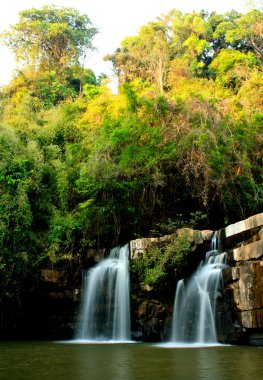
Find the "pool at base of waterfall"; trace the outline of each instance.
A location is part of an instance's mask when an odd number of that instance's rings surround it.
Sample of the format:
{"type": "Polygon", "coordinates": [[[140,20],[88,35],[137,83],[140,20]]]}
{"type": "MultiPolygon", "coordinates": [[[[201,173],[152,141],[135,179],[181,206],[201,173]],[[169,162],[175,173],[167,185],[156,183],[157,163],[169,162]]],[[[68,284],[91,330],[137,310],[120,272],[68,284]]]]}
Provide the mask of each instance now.
{"type": "Polygon", "coordinates": [[[189,347],[170,347],[144,343],[130,344],[86,344],[67,342],[34,342],[13,341],[9,342],[0,342],[0,380],[86,380],[118,380],[170,380],[174,379],[185,380],[240,380],[259,379],[263,378],[263,348],[242,346],[189,347]]]}

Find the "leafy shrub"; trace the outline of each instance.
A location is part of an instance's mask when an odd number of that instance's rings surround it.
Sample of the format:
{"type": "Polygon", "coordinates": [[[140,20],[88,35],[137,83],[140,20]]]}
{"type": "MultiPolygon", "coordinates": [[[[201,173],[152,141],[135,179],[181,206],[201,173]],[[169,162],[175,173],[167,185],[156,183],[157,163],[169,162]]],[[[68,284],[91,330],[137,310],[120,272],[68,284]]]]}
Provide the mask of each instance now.
{"type": "Polygon", "coordinates": [[[176,268],[180,273],[187,265],[187,256],[191,249],[191,240],[187,231],[180,235],[172,235],[170,242],[164,242],[158,246],[149,246],[146,253],[139,258],[134,260],[131,264],[131,273],[137,273],[144,284],[158,284],[167,276],[170,270],[176,268]]]}

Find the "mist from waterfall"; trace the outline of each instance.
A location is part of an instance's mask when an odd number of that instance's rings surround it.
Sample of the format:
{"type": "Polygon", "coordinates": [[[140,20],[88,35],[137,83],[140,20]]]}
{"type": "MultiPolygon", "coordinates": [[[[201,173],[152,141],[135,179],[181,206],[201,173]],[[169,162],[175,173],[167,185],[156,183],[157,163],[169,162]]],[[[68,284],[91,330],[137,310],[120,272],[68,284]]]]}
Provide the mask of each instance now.
{"type": "Polygon", "coordinates": [[[218,343],[217,336],[215,318],[217,297],[220,297],[223,285],[222,280],[222,269],[226,267],[226,253],[219,253],[217,236],[215,235],[212,240],[211,246],[211,250],[206,253],[206,257],[200,264],[196,271],[190,278],[178,281],[175,297],[173,317],[171,343],[211,344],[218,343]]]}
{"type": "Polygon", "coordinates": [[[129,277],[129,249],[128,244],[122,247],[116,247],[112,249],[109,256],[94,267],[86,272],[84,276],[84,284],[82,294],[81,308],[77,336],[77,340],[98,341],[122,342],[130,340],[130,300],[129,277]]]}

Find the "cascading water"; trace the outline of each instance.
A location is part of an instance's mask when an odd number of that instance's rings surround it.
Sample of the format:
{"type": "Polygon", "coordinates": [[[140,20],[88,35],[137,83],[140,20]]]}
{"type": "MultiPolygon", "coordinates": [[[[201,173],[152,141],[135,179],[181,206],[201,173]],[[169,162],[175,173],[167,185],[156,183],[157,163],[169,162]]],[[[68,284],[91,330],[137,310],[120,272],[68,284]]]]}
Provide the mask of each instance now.
{"type": "Polygon", "coordinates": [[[122,247],[117,247],[112,249],[108,257],[86,273],[84,279],[84,286],[82,299],[79,325],[77,337],[78,340],[98,341],[116,341],[120,342],[130,340],[130,315],[129,282],[128,260],[129,252],[128,244],[122,247]]]}
{"type": "Polygon", "coordinates": [[[220,295],[220,291],[222,287],[222,269],[226,267],[225,261],[226,257],[226,253],[219,253],[217,244],[218,240],[216,235],[212,238],[211,250],[207,252],[205,260],[201,262],[195,273],[188,279],[183,279],[178,282],[175,298],[173,318],[172,335],[172,343],[183,343],[212,344],[217,343],[216,325],[215,321],[216,301],[220,295]]]}

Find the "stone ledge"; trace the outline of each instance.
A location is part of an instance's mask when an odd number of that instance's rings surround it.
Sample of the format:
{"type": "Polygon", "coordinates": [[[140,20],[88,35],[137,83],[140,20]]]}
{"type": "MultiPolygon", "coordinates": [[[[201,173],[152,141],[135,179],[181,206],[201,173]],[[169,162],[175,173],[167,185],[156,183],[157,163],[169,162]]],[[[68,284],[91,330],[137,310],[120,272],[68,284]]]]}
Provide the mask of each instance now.
{"type": "Polygon", "coordinates": [[[263,240],[259,240],[243,246],[234,249],[233,252],[233,257],[234,261],[242,261],[254,259],[258,259],[263,256],[263,240]]]}
{"type": "Polygon", "coordinates": [[[261,227],[263,224],[263,213],[259,213],[244,220],[230,225],[225,228],[225,237],[227,238],[255,228],[261,227]]]}
{"type": "Polygon", "coordinates": [[[170,235],[166,235],[161,237],[145,238],[141,238],[130,241],[130,260],[137,259],[143,255],[147,250],[151,246],[157,246],[163,243],[170,243],[175,237],[186,236],[188,240],[196,246],[204,244],[206,242],[210,241],[214,233],[212,230],[206,230],[200,231],[189,228],[181,228],[174,233],[170,235]]]}

